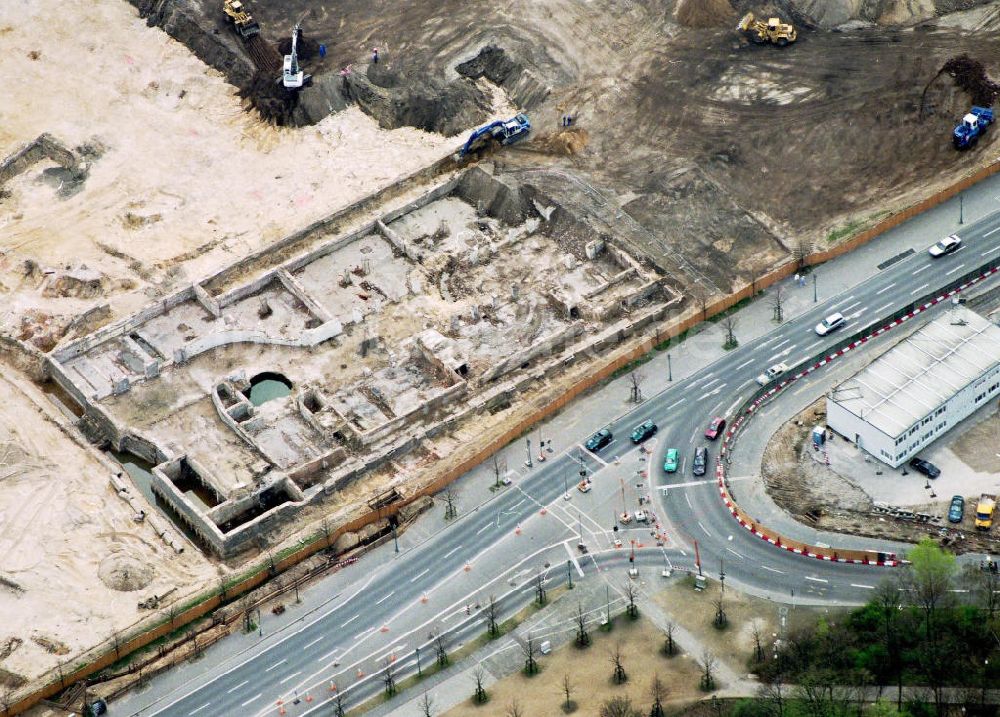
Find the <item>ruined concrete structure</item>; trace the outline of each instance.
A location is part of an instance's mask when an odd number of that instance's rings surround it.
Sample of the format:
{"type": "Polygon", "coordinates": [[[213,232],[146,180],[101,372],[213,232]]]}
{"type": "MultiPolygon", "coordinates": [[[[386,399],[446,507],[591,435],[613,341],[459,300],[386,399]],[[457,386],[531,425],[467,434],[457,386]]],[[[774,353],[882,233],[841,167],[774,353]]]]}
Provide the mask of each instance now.
{"type": "MultiPolygon", "coordinates": [[[[259,255],[154,303],[137,314],[56,349],[50,356],[51,375],[83,408],[89,433],[117,450],[134,453],[153,464],[152,491],[213,553],[226,557],[264,532],[274,531],[295,514],[484,411],[499,410],[570,363],[585,361],[664,315],[681,301],[647,258],[638,257],[605,233],[590,232],[537,190],[475,168],[441,183],[415,201],[343,234],[330,222],[321,242],[297,256],[285,257],[286,242],[278,242],[258,276],[259,255]]],[[[407,476],[397,475],[391,488],[405,496],[407,476]]]]}

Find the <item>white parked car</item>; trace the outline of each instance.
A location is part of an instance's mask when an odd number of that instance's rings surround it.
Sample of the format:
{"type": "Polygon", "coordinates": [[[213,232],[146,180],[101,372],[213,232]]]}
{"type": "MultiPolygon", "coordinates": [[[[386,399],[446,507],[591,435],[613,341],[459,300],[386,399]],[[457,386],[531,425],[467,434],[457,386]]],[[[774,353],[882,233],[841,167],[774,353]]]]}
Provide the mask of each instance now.
{"type": "Polygon", "coordinates": [[[962,239],[957,235],[953,234],[939,241],[928,249],[928,253],[931,257],[936,258],[943,256],[958,250],[961,246],[962,239]]]}
{"type": "Polygon", "coordinates": [[[778,363],[768,368],[763,374],[757,376],[756,380],[759,385],[764,386],[771,382],[790,369],[785,363],[778,363]]]}
{"type": "Polygon", "coordinates": [[[836,312],[823,319],[820,323],[815,326],[815,333],[821,336],[825,336],[844,325],[846,321],[845,317],[840,312],[836,312]]]}

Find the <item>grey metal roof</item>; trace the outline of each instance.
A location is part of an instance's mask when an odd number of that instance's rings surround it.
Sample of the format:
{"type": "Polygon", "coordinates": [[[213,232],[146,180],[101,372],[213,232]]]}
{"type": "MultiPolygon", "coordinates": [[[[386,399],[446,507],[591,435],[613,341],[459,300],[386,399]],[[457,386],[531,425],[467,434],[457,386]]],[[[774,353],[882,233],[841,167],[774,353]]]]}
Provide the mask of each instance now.
{"type": "Polygon", "coordinates": [[[952,308],[900,342],[854,376],[833,389],[830,399],[894,439],[945,403],[959,391],[1000,362],[1000,329],[982,316],[959,305],[952,308]]]}

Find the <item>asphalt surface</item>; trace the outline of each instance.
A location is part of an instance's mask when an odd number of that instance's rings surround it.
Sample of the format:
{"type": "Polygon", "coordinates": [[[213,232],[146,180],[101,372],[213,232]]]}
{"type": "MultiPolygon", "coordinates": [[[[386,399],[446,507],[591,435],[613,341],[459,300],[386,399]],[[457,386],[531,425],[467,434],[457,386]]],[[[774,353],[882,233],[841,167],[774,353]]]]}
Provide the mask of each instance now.
{"type": "MultiPolygon", "coordinates": [[[[505,595],[504,609],[512,610],[531,599],[538,574],[551,586],[569,577],[581,579],[634,564],[649,569],[696,570],[694,540],[704,571],[757,594],[785,601],[862,603],[887,568],[824,562],[780,550],[742,530],[720,501],[712,470],[718,446],[703,435],[710,416],[729,416],[757,387],[754,378],[778,360],[793,365],[825,349],[834,350],[846,336],[994,258],[1000,250],[1000,213],[964,228],[962,250],[937,260],[920,251],[897,261],[874,277],[829,299],[751,343],[737,348],[692,376],[676,382],[608,425],[616,439],[596,456],[578,446],[550,456],[545,463],[520,470],[513,485],[426,540],[378,566],[364,559],[337,574],[342,594],[283,632],[265,638],[241,655],[203,668],[187,681],[166,691],[156,687],[127,696],[113,705],[113,714],[202,715],[277,714],[279,699],[290,714],[331,714],[332,687],[371,697],[383,688],[375,673],[389,663],[402,672],[415,667],[415,648],[423,644],[425,655],[436,632],[456,646],[463,635],[483,632],[482,614],[475,609],[491,595],[505,595]],[[651,507],[667,537],[661,548],[645,525],[615,526],[622,509],[635,510],[639,495],[651,497],[651,507]],[[632,428],[647,418],[656,420],[660,432],[640,450],[627,439],[632,428]],[[827,338],[816,335],[812,327],[834,310],[848,317],[847,325],[827,338]],[[698,445],[710,447],[709,471],[703,477],[692,476],[691,462],[698,445]],[[680,450],[680,467],[676,474],[663,473],[663,455],[669,447],[680,450]],[[585,495],[574,488],[582,469],[593,479],[594,489],[585,495]],[[589,547],[585,556],[576,547],[581,540],[589,547]]],[[[901,554],[906,546],[865,539],[860,546],[901,554]]],[[[824,382],[823,369],[802,380],[824,382]]]]}

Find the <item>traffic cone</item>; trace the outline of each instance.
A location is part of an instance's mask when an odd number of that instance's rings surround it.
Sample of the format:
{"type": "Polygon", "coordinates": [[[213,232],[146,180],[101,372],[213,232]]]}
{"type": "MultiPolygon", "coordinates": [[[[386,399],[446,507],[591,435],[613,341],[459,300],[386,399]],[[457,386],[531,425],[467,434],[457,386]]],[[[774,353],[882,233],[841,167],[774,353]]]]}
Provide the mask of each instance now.
{"type": "Polygon", "coordinates": [[[518,523],[515,529],[515,535],[521,535],[521,528],[519,523],[518,523]]]}
{"type": "Polygon", "coordinates": [[[425,593],[421,598],[420,601],[423,604],[427,604],[428,602],[428,598],[425,593]]]}
{"type": "Polygon", "coordinates": [[[540,515],[544,516],[545,515],[547,514],[547,509],[543,507],[540,511],[540,515]]]}
{"type": "Polygon", "coordinates": [[[334,682],[330,682],[329,689],[330,692],[336,692],[337,690],[337,686],[334,682]]]}
{"type": "Polygon", "coordinates": [[[310,693],[307,693],[305,699],[305,700],[307,703],[311,703],[313,700],[313,698],[310,693]]]}
{"type": "Polygon", "coordinates": [[[388,626],[384,625],[380,628],[380,632],[383,633],[387,633],[389,630],[388,626]]]}

